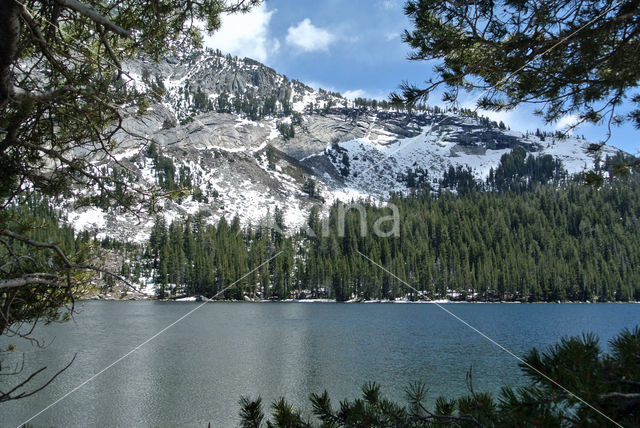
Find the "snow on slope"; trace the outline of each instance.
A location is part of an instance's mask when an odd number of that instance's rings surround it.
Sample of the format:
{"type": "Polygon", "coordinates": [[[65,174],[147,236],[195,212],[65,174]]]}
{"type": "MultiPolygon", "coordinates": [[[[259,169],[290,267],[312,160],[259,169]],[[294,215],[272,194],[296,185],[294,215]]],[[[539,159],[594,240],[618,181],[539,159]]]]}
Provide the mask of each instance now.
{"type": "MultiPolygon", "coordinates": [[[[325,212],[334,201],[370,200],[381,202],[392,192],[408,193],[406,175],[409,170],[421,169],[428,172],[429,179],[435,186],[449,166],[468,166],[478,179],[485,180],[491,168],[497,168],[501,156],[519,145],[535,156],[549,154],[560,159],[571,174],[593,167],[593,159],[585,154],[586,141],[572,138],[559,140],[549,137],[544,139],[514,131],[508,131],[461,112],[416,112],[410,114],[389,110],[356,107],[354,103],[288,79],[251,60],[223,57],[205,52],[201,55],[188,55],[156,65],[143,61],[132,65],[131,74],[151,83],[161,81],[166,91],[162,103],[151,107],[149,115],[134,123],[136,132],[152,139],[175,164],[177,176],[182,168],[188,168],[192,175],[193,185],[209,198],[199,202],[190,197],[165,203],[164,216],[167,222],[200,212],[212,223],[224,216],[229,220],[237,215],[243,225],[258,225],[279,208],[290,231],[304,225],[311,207],[318,206],[325,212]],[[193,94],[201,90],[215,106],[219,93],[228,93],[230,100],[244,95],[288,97],[294,115],[268,115],[253,121],[245,115],[193,109],[193,94]],[[309,197],[302,188],[307,178],[315,180],[325,202],[309,197]],[[284,138],[277,129],[277,123],[293,124],[295,117],[295,138],[284,138]],[[167,118],[174,124],[166,128],[167,118]],[[262,88],[255,82],[266,82],[262,88]]],[[[96,208],[71,211],[69,218],[77,230],[91,230],[116,237],[137,241],[145,241],[154,219],[137,221],[124,215],[107,215],[96,208]]],[[[157,185],[158,174],[137,141],[125,141],[114,157],[120,161],[131,160],[141,181],[157,185]]],[[[619,151],[607,145],[602,156],[614,155],[619,151]]],[[[139,83],[141,90],[148,85],[139,83]]]]}
{"type": "MultiPolygon", "coordinates": [[[[460,132],[460,128],[453,126],[442,132],[431,125],[422,126],[420,134],[414,137],[395,139],[392,134],[373,140],[367,136],[339,143],[340,151],[332,160],[337,170],[342,167],[342,150],[348,154],[350,173],[346,180],[348,187],[362,195],[376,195],[386,197],[391,192],[407,193],[408,189],[404,181],[407,171],[420,168],[428,171],[431,181],[439,179],[450,166],[469,167],[477,179],[484,180],[488,177],[490,170],[498,167],[502,155],[511,152],[512,148],[468,150],[460,146],[458,141],[447,138],[452,134],[460,132]]],[[[589,142],[569,137],[561,140],[547,137],[545,142],[538,137],[514,131],[506,131],[505,134],[515,137],[529,145],[538,146],[538,150],[531,153],[535,156],[550,155],[561,160],[565,168],[572,175],[592,168],[594,159],[585,152],[589,142]]],[[[603,157],[608,155],[613,156],[619,151],[607,145],[602,152],[603,157]]],[[[322,156],[323,152],[309,157],[322,156]]]]}
{"type": "MultiPolygon", "coordinates": [[[[419,132],[416,136],[403,138],[370,125],[363,137],[337,143],[338,152],[329,144],[325,150],[314,155],[299,159],[303,164],[320,157],[328,158],[338,172],[342,166],[342,157],[345,152],[349,162],[349,175],[338,180],[325,171],[314,168],[311,175],[317,183],[325,202],[320,208],[324,213],[333,202],[340,201],[345,203],[361,200],[383,202],[392,192],[409,193],[405,176],[409,170],[422,169],[428,172],[430,181],[434,184],[450,166],[469,166],[478,179],[485,180],[491,168],[496,168],[503,154],[510,152],[511,148],[494,149],[461,147],[453,135],[460,132],[460,128],[452,125],[443,130],[428,124],[417,128],[419,132]]],[[[214,190],[220,195],[206,203],[187,198],[179,203],[169,203],[163,213],[167,222],[205,211],[210,222],[217,222],[222,216],[230,220],[237,215],[243,225],[258,225],[273,217],[276,208],[282,209],[287,230],[294,231],[304,225],[311,207],[321,203],[311,200],[302,190],[302,180],[291,175],[291,164],[282,159],[271,166],[266,151],[275,137],[271,136],[257,146],[221,147],[217,146],[197,147],[197,158],[172,157],[177,166],[186,166],[192,172],[195,184],[204,193],[214,190]],[[216,163],[206,157],[219,159],[216,163]]],[[[586,141],[570,138],[559,141],[548,138],[544,142],[534,136],[528,136],[512,131],[510,135],[539,148],[533,155],[549,154],[562,160],[569,173],[580,172],[593,166],[593,159],[585,154],[586,141]]],[[[70,219],[78,229],[104,230],[106,234],[119,234],[118,228],[113,227],[114,223],[132,221],[123,217],[115,221],[107,222],[99,210],[93,210],[71,214],[70,219]]],[[[129,239],[140,242],[145,240],[153,222],[148,221],[139,225],[129,239]]],[[[154,183],[156,175],[148,158],[140,170],[141,177],[149,183],[154,183]]],[[[251,127],[259,125],[244,119],[238,124],[251,127]]],[[[607,147],[603,155],[614,155],[615,149],[607,147]]],[[[134,153],[130,149],[120,159],[134,153]]]]}

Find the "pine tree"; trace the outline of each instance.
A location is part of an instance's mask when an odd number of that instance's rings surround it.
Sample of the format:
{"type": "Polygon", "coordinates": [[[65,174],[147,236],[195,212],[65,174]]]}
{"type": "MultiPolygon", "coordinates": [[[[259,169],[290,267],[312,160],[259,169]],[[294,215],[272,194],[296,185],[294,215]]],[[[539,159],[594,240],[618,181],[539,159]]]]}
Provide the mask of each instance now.
{"type": "MultiPolygon", "coordinates": [[[[488,109],[510,109],[522,102],[545,100],[544,117],[547,121],[553,121],[571,112],[580,111],[580,119],[596,123],[607,115],[613,119],[616,108],[625,96],[639,83],[640,71],[633,61],[633,50],[640,39],[637,6],[634,2],[617,2],[606,0],[588,4],[563,0],[548,0],[517,2],[498,2],[486,5],[476,4],[461,8],[458,4],[434,0],[410,0],[404,8],[414,28],[406,33],[404,39],[413,50],[408,58],[419,61],[444,60],[437,70],[438,78],[427,88],[420,88],[407,84],[403,85],[403,95],[391,97],[395,101],[404,101],[413,106],[441,85],[446,87],[444,100],[455,100],[459,89],[467,89],[492,87],[496,90],[479,99],[479,106],[488,109]],[[598,111],[600,103],[606,105],[606,109],[598,111]],[[537,37],[544,31],[547,37],[537,37]],[[606,70],[618,70],[612,74],[606,70]]],[[[640,110],[636,108],[628,117],[640,125],[640,110]]],[[[633,97],[633,103],[640,103],[640,97],[633,97]]]]}
{"type": "MultiPolygon", "coordinates": [[[[570,427],[618,425],[625,426],[637,426],[640,422],[637,399],[640,388],[637,381],[639,369],[637,354],[640,350],[640,328],[636,327],[632,330],[626,329],[610,342],[611,352],[603,355],[596,336],[587,334],[580,337],[566,338],[542,352],[534,348],[527,353],[519,367],[529,383],[520,388],[503,387],[497,400],[489,394],[473,391],[471,369],[467,375],[468,394],[455,398],[439,396],[430,408],[425,402],[426,386],[419,383],[410,384],[406,389],[407,403],[403,405],[383,397],[379,384],[369,383],[362,386],[362,399],[340,401],[338,408],[334,407],[327,391],[309,396],[315,420],[303,420],[300,412],[282,398],[272,404],[272,420],[266,419],[268,427],[352,427],[356,426],[379,427],[425,427],[442,426],[457,427],[478,426],[493,427],[516,426],[563,426],[570,427]]],[[[259,427],[265,419],[260,398],[254,401],[243,396],[240,400],[241,425],[245,427],[259,427]]]]}

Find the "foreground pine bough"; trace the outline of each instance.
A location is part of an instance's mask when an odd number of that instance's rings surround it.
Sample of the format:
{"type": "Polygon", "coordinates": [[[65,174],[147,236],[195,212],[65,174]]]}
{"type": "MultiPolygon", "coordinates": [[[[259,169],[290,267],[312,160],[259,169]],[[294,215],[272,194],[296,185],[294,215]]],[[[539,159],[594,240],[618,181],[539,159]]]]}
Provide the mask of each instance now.
{"type": "Polygon", "coordinates": [[[363,398],[342,401],[337,409],[333,408],[327,392],[310,395],[315,420],[304,419],[300,411],[295,409],[282,398],[272,403],[272,420],[265,420],[261,399],[252,400],[246,397],[240,399],[241,427],[422,427],[443,426],[466,427],[535,426],[614,426],[614,422],[623,426],[638,426],[640,422],[640,327],[624,330],[610,342],[611,353],[603,355],[597,338],[589,333],[580,337],[566,338],[542,352],[534,348],[524,357],[525,364],[519,364],[529,382],[526,386],[515,389],[504,387],[497,399],[486,393],[476,393],[473,389],[470,370],[467,376],[468,395],[453,399],[439,397],[431,407],[424,401],[426,386],[418,383],[409,385],[406,390],[407,404],[403,405],[384,398],[378,385],[371,383],[362,386],[363,398]],[[562,389],[539,373],[543,373],[567,389],[562,389]]]}

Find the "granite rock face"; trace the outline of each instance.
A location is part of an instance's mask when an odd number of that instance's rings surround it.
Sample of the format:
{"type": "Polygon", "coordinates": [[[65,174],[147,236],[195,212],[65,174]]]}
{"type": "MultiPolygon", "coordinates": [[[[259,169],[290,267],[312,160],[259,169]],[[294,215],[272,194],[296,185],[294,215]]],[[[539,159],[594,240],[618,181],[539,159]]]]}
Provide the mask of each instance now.
{"type": "MultiPolygon", "coordinates": [[[[537,156],[549,154],[562,160],[570,174],[592,167],[592,159],[585,154],[586,140],[543,138],[514,131],[466,111],[429,111],[409,112],[358,104],[335,93],[313,89],[253,60],[234,58],[210,51],[195,51],[154,63],[141,58],[127,64],[131,84],[140,90],[153,90],[162,95],[142,114],[134,109],[126,111],[125,132],[118,133],[115,157],[143,183],[156,184],[164,178],[147,153],[151,144],[173,164],[176,180],[188,174],[190,187],[199,194],[165,202],[164,215],[168,221],[191,214],[200,213],[211,221],[238,216],[243,224],[258,224],[272,217],[276,209],[283,211],[286,225],[292,230],[303,226],[311,206],[317,206],[323,211],[333,202],[364,198],[383,200],[392,192],[408,192],[407,174],[416,171],[426,174],[430,183],[437,187],[438,181],[450,166],[468,167],[478,179],[484,179],[498,164],[501,156],[518,146],[537,156]],[[303,190],[308,179],[315,182],[320,195],[310,195],[303,190]]],[[[98,233],[120,237],[129,234],[134,241],[147,238],[153,218],[134,223],[127,216],[72,208],[70,218],[80,228],[92,228],[98,233]],[[100,216],[105,217],[92,222],[85,218],[100,216]]],[[[95,160],[104,166],[113,169],[113,161],[95,160]]],[[[607,147],[604,154],[615,154],[617,150],[607,147]]]]}

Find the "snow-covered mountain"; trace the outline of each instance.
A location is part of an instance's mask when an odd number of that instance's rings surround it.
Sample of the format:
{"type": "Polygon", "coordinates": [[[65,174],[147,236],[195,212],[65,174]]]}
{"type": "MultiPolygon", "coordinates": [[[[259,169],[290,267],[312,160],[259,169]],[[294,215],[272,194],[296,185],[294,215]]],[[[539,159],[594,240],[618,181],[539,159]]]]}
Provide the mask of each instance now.
{"type": "MultiPolygon", "coordinates": [[[[123,124],[127,132],[119,133],[115,158],[134,172],[135,178],[153,184],[173,182],[190,187],[194,194],[166,203],[163,214],[168,220],[201,212],[213,222],[222,217],[232,218],[237,215],[243,224],[257,224],[273,213],[277,207],[283,211],[286,225],[292,229],[302,226],[311,207],[325,208],[336,200],[348,201],[364,198],[383,200],[392,192],[410,191],[409,175],[419,176],[435,185],[450,166],[469,166],[477,178],[485,179],[491,168],[496,168],[502,155],[519,146],[536,156],[549,154],[561,160],[570,174],[593,167],[593,159],[586,154],[587,141],[573,138],[556,138],[513,131],[468,111],[432,109],[412,112],[394,110],[384,103],[368,103],[346,100],[338,94],[312,88],[278,74],[274,70],[251,59],[238,59],[208,50],[192,52],[155,63],[142,59],[128,63],[128,72],[137,88],[163,94],[143,115],[133,109],[123,124]],[[309,181],[315,184],[317,192],[309,192],[309,181]]],[[[153,219],[141,221],[93,209],[70,209],[69,219],[77,229],[90,229],[99,233],[139,241],[147,238],[153,219]]],[[[603,155],[616,155],[617,149],[605,146],[603,155]]],[[[111,161],[95,160],[109,169],[111,161]]]]}

